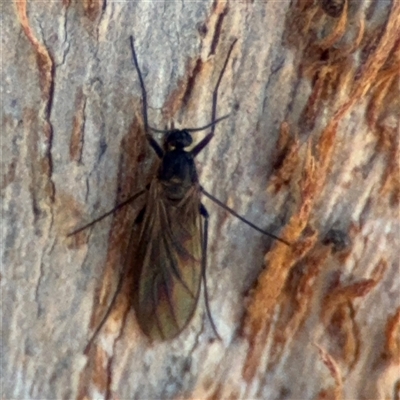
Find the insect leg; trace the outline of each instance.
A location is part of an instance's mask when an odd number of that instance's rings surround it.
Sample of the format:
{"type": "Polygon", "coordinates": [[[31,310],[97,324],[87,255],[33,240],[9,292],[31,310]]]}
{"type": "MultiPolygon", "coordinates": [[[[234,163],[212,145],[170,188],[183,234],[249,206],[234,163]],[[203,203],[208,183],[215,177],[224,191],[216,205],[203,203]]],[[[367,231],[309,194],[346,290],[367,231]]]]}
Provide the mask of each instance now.
{"type": "Polygon", "coordinates": [[[213,330],[218,339],[221,340],[221,338],[217,331],[216,327],[211,314],[209,303],[207,286],[206,275],[207,254],[208,238],[208,227],[209,215],[207,210],[203,204],[200,204],[200,213],[204,220],[202,240],[202,277],[204,285],[204,296],[205,300],[206,312],[211,324],[213,330]]]}
{"type": "Polygon", "coordinates": [[[135,68],[138,74],[141,89],[142,93],[142,99],[143,109],[142,109],[144,125],[146,137],[150,145],[156,153],[159,158],[162,158],[164,154],[163,150],[152,136],[150,135],[149,130],[147,108],[147,93],[145,87],[144,82],[140,68],[138,62],[137,57],[134,46],[134,41],[133,36],[130,36],[130,42],[133,60],[135,68]]]}
{"type": "Polygon", "coordinates": [[[195,157],[198,153],[204,149],[214,136],[215,127],[216,123],[217,105],[218,95],[219,86],[226,68],[232,51],[234,46],[238,39],[235,39],[232,43],[230,47],[222,69],[213,92],[212,114],[211,131],[205,138],[201,141],[192,149],[191,154],[195,157]]]}
{"type": "Polygon", "coordinates": [[[259,232],[283,243],[289,246],[291,246],[289,242],[279,237],[260,228],[254,224],[247,220],[215,197],[209,193],[202,187],[200,188],[203,194],[215,203],[243,222],[259,232]]]}
{"type": "MultiPolygon", "coordinates": [[[[125,277],[127,271],[122,269],[121,271],[119,280],[114,294],[108,307],[106,312],[89,341],[85,348],[84,352],[86,355],[95,339],[104,325],[111,313],[112,309],[121,290],[124,280],[123,278],[125,277]]],[[[135,219],[133,226],[141,223],[143,219],[146,208],[143,207],[135,219]]]]}
{"type": "Polygon", "coordinates": [[[105,218],[115,212],[129,203],[133,201],[141,195],[148,189],[146,187],[146,189],[139,192],[129,198],[123,202],[119,204],[111,210],[99,217],[87,224],[73,231],[66,236],[69,237],[78,233],[86,229],[105,218]]]}

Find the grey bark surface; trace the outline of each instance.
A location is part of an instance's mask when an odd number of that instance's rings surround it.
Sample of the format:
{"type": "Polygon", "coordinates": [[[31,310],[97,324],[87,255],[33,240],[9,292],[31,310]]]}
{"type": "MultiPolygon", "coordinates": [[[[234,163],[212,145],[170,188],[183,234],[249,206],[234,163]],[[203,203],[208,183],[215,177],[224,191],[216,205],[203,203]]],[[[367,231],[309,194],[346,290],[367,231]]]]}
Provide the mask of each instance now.
{"type": "MultiPolygon", "coordinates": [[[[255,363],[248,361],[256,336],[248,333],[253,316],[250,305],[260,274],[273,265],[263,260],[269,248],[277,245],[204,199],[210,218],[207,278],[210,306],[222,341],[216,341],[201,300],[195,316],[183,333],[172,341],[152,343],[140,332],[133,310],[128,307],[128,288],[123,289],[113,312],[86,355],[83,351],[112,298],[124,262],[131,226],[143,203],[137,202],[73,238],[66,234],[107,211],[148,184],[157,165],[155,155],[146,142],[142,125],[140,89],[129,46],[129,36],[133,34],[148,94],[149,122],[154,127],[199,127],[211,122],[211,94],[231,42],[238,39],[220,89],[218,115],[231,115],[217,126],[215,139],[196,159],[203,188],[256,224],[276,234],[285,234],[284,228],[304,200],[296,187],[306,167],[308,143],[315,144],[336,110],[330,109],[331,99],[346,98],[347,92],[328,92],[313,124],[308,127],[303,118],[314,86],[303,65],[307,48],[292,46],[299,26],[289,22],[300,6],[321,20],[318,41],[329,35],[336,21],[322,16],[319,6],[303,0],[296,6],[287,1],[251,2],[95,2],[58,2],[28,2],[26,15],[15,3],[3,3],[2,54],[2,304],[1,397],[5,399],[72,399],[76,398],[161,399],[205,398],[278,399],[355,398],[395,399],[400,386],[398,338],[399,294],[398,254],[399,244],[398,192],[382,197],[378,190],[398,150],[397,139],[390,143],[396,151],[384,153],[366,115],[369,92],[340,122],[330,167],[304,232],[317,232],[319,249],[331,228],[338,251],[331,251],[309,288],[315,294],[300,322],[283,341],[282,315],[290,314],[285,300],[291,296],[289,282],[271,313],[271,321],[255,363]],[[382,275],[361,302],[355,294],[348,309],[355,351],[335,337],[335,326],[339,336],[343,325],[324,324],[318,310],[324,307],[321,294],[337,280],[345,286],[378,275],[382,275]],[[298,168],[275,194],[268,189],[286,152],[278,148],[282,122],[288,123],[291,138],[298,137],[298,168]]],[[[368,15],[365,30],[383,29],[395,9],[390,1],[382,1],[350,8],[350,16],[368,15]]],[[[398,104],[394,99],[383,123],[392,132],[398,129],[398,104]]],[[[306,274],[307,264],[297,264],[296,275],[306,274]]],[[[353,31],[340,45],[350,47],[353,31]]],[[[397,188],[398,168],[390,172],[397,188]]],[[[206,134],[201,132],[193,134],[196,143],[206,134]]],[[[363,54],[359,54],[361,75],[363,54]]]]}

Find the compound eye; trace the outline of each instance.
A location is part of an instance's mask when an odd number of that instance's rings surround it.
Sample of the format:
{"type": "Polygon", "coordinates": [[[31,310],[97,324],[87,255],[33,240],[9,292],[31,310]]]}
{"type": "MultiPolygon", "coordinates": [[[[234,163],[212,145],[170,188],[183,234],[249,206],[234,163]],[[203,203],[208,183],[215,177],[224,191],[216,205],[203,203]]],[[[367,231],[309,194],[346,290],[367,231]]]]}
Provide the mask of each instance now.
{"type": "Polygon", "coordinates": [[[193,141],[192,137],[188,131],[184,130],[180,132],[182,133],[182,135],[181,140],[182,138],[181,143],[183,147],[187,147],[191,145],[193,141]]]}

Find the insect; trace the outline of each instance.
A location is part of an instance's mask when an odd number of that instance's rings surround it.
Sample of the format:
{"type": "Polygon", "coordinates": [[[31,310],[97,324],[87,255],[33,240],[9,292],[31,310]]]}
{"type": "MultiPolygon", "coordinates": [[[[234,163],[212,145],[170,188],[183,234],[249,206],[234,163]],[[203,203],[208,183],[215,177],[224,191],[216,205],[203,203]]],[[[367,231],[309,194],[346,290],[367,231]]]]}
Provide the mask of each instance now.
{"type": "MultiPolygon", "coordinates": [[[[200,293],[201,282],[203,281],[206,312],[214,332],[219,337],[210,311],[206,280],[206,269],[209,213],[201,202],[201,193],[215,203],[256,230],[288,245],[287,241],[263,230],[245,219],[209,193],[200,185],[194,161],[195,157],[206,147],[213,137],[216,124],[229,116],[216,119],[219,86],[226,68],[236,40],[232,42],[213,92],[211,123],[200,128],[184,129],[158,130],[149,126],[147,112],[147,93],[135,50],[133,37],[129,37],[134,65],[138,75],[142,96],[142,106],[144,129],[149,144],[160,160],[160,164],[157,175],[146,188],[95,220],[71,233],[72,235],[89,227],[139,197],[145,195],[147,200],[135,221],[133,226],[140,224],[136,255],[128,258],[126,268],[134,268],[134,265],[140,265],[139,278],[135,280],[132,294],[133,305],[140,328],[151,339],[165,340],[174,338],[188,325],[196,309],[200,293]],[[189,151],[185,149],[192,144],[191,132],[209,129],[211,131],[196,145],[189,151]],[[163,149],[150,134],[150,130],[165,133],[163,149]]],[[[90,344],[105,322],[121,287],[123,274],[106,313],[91,339],[90,344]]],[[[135,244],[131,240],[129,245],[131,249],[135,244]]]]}
{"type": "Polygon", "coordinates": [[[346,0],[320,0],[321,7],[324,11],[325,13],[334,18],[339,18],[342,13],[345,6],[346,0]]]}

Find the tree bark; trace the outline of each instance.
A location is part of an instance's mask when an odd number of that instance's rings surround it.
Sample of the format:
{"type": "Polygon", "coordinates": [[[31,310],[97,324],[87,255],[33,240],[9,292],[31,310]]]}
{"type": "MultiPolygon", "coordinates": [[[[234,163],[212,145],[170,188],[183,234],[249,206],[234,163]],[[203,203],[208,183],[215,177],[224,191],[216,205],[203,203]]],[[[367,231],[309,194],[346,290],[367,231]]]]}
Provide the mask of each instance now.
{"type": "MultiPolygon", "coordinates": [[[[399,246],[399,130],[400,1],[345,1],[333,10],[328,1],[208,2],[118,2],[98,1],[2,2],[2,211],[2,398],[7,399],[170,399],[332,399],[397,399],[400,395],[400,316],[398,258],[399,246]],[[103,214],[149,184],[157,168],[157,157],[147,143],[143,127],[141,92],[129,45],[129,35],[133,35],[148,95],[149,123],[156,128],[204,126],[211,121],[212,92],[232,41],[238,39],[221,83],[217,116],[231,115],[216,126],[216,136],[196,160],[201,183],[205,189],[252,222],[292,243],[288,246],[256,232],[204,197],[210,216],[207,283],[211,311],[222,340],[216,340],[201,299],[193,320],[176,339],[152,343],[140,330],[129,300],[131,287],[125,282],[106,322],[85,353],[85,348],[107,310],[124,267],[132,224],[143,203],[141,199],[76,235],[67,234],[103,214]]],[[[208,132],[193,133],[196,144],[208,132]]],[[[163,135],[153,135],[161,144],[163,135]]]]}

